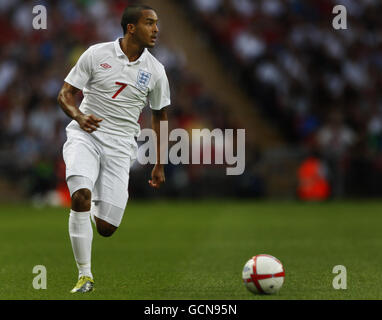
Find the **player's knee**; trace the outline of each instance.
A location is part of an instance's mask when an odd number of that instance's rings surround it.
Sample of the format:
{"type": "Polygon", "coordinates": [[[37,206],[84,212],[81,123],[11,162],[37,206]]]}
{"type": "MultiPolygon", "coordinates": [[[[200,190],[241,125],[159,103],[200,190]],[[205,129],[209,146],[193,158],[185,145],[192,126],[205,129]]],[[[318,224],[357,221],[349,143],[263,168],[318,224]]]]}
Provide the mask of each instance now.
{"type": "Polygon", "coordinates": [[[85,211],[90,210],[91,202],[91,191],[87,189],[81,189],[73,193],[72,198],[72,206],[73,210],[78,211],[85,211]]]}
{"type": "Polygon", "coordinates": [[[104,237],[109,237],[113,235],[117,228],[115,227],[98,227],[97,225],[97,230],[100,235],[104,237]]]}
{"type": "Polygon", "coordinates": [[[106,229],[102,228],[97,228],[98,233],[102,236],[105,237],[111,237],[115,231],[115,230],[106,229]]]}
{"type": "Polygon", "coordinates": [[[97,219],[96,217],[96,221],[97,231],[100,235],[104,237],[108,237],[112,236],[117,229],[118,228],[100,219],[97,219]]]}

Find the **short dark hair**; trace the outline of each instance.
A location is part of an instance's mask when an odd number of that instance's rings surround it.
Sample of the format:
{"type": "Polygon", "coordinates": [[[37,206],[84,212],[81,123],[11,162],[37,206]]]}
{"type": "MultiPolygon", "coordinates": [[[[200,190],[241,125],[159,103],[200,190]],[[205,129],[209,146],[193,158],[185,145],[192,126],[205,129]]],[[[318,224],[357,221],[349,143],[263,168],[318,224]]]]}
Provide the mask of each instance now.
{"type": "Polygon", "coordinates": [[[149,6],[141,4],[137,4],[133,5],[130,5],[126,7],[123,13],[121,20],[121,24],[124,34],[126,34],[127,30],[127,25],[130,24],[137,24],[142,14],[143,9],[144,10],[155,10],[149,6]]]}

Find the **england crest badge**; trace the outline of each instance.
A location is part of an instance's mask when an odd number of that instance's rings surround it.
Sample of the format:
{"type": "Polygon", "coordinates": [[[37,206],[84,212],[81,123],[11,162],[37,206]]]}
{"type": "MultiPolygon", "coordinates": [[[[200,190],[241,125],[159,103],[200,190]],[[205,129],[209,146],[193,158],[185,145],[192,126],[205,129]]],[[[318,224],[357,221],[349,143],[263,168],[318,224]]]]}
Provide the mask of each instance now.
{"type": "Polygon", "coordinates": [[[146,89],[148,87],[151,77],[151,73],[145,72],[147,71],[139,70],[137,79],[137,83],[139,87],[146,89]]]}

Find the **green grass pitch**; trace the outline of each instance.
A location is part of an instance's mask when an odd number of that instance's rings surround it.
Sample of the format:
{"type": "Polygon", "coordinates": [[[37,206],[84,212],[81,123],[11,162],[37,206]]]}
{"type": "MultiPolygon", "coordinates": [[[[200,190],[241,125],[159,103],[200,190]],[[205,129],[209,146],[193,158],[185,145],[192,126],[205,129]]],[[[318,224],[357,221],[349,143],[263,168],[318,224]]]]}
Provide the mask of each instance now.
{"type": "Polygon", "coordinates": [[[76,282],[77,272],[72,253],[68,233],[68,209],[58,208],[35,208],[29,205],[0,205],[0,299],[104,299],[149,300],[198,299],[206,300],[279,299],[382,299],[382,214],[380,201],[316,203],[231,201],[171,202],[145,202],[129,201],[120,229],[110,238],[103,238],[94,231],[92,269],[95,280],[95,292],[83,295],[75,295],[68,293],[76,282]],[[270,296],[254,295],[246,290],[241,279],[242,267],[254,254],[267,253],[280,259],[284,265],[286,273],[284,285],[278,295],[270,296]],[[32,272],[34,265],[44,265],[47,270],[47,290],[35,290],[31,284],[35,276],[32,272]],[[335,290],[332,286],[333,279],[336,275],[331,272],[335,265],[344,265],[347,270],[347,290],[335,290]]]}

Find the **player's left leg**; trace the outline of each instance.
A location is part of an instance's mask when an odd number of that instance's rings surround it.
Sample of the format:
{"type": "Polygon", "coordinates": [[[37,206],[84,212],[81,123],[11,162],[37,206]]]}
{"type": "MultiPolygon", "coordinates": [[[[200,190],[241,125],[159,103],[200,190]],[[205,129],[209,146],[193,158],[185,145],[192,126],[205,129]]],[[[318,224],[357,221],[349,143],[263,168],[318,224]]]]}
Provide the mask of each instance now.
{"type": "Polygon", "coordinates": [[[104,237],[108,237],[112,236],[119,226],[122,219],[124,213],[124,209],[102,201],[95,201],[92,210],[92,214],[94,217],[96,227],[99,234],[104,237]]]}
{"type": "Polygon", "coordinates": [[[130,166],[131,162],[129,157],[114,157],[110,156],[102,162],[102,163],[99,175],[94,187],[93,202],[91,213],[91,215],[94,219],[97,230],[100,235],[105,237],[109,237],[116,231],[120,224],[123,217],[128,198],[128,187],[130,166]]]}
{"type": "Polygon", "coordinates": [[[101,219],[100,219],[95,216],[95,222],[97,230],[100,235],[104,237],[110,237],[116,231],[118,227],[115,226],[101,219]]]}

